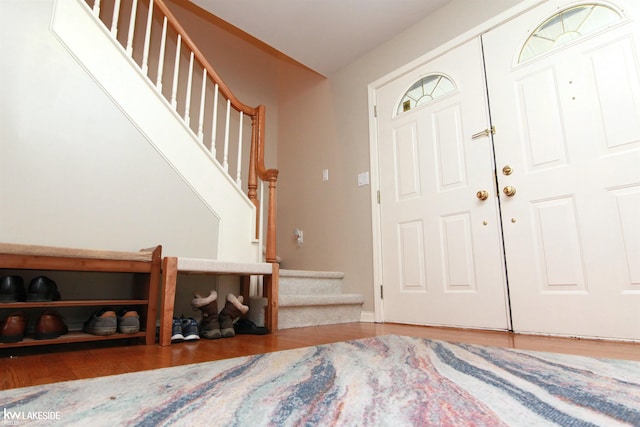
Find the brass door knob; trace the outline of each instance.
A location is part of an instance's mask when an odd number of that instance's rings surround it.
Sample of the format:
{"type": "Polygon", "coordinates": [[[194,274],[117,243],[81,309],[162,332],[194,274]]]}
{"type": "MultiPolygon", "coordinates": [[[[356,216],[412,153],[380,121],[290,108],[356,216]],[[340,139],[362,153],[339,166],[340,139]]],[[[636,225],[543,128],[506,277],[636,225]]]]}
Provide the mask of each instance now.
{"type": "Polygon", "coordinates": [[[476,197],[481,200],[483,201],[487,199],[489,195],[487,191],[485,190],[481,190],[476,193],[476,197]]]}
{"type": "Polygon", "coordinates": [[[511,197],[515,195],[516,193],[516,188],[512,186],[506,186],[503,188],[503,192],[506,196],[511,197]]]}

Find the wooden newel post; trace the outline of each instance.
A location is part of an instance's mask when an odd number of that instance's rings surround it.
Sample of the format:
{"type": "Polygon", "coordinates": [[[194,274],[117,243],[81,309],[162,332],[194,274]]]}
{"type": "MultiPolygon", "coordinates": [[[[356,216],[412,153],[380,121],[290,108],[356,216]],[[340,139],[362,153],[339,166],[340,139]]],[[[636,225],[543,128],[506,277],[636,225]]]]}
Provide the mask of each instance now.
{"type": "Polygon", "coordinates": [[[267,230],[266,237],[267,235],[266,248],[266,261],[272,263],[277,263],[276,244],[276,219],[277,201],[276,186],[278,175],[278,170],[271,169],[266,172],[268,172],[267,180],[269,184],[269,193],[268,195],[269,199],[267,215],[267,230]]]}
{"type": "MultiPolygon", "coordinates": [[[[268,196],[267,213],[266,234],[266,252],[265,257],[267,262],[272,263],[277,263],[276,242],[276,187],[279,171],[275,169],[266,169],[264,165],[264,125],[265,111],[264,106],[258,106],[256,110],[256,114],[252,119],[253,123],[253,127],[250,151],[250,159],[248,175],[248,196],[256,208],[256,212],[260,212],[260,201],[257,196],[258,182],[258,178],[268,183],[269,187],[268,196]]],[[[256,215],[256,238],[258,238],[262,227],[260,215],[256,215]]]]}

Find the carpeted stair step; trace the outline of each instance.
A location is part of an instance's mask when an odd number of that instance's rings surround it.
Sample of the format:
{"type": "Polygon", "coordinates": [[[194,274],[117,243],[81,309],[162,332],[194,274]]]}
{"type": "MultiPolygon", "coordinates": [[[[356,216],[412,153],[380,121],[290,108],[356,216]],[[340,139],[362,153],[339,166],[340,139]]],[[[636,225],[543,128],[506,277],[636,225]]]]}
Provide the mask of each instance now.
{"type": "Polygon", "coordinates": [[[342,291],[342,280],[345,274],[341,272],[292,270],[281,269],[279,276],[279,295],[302,295],[325,294],[340,294],[342,291]]]}
{"type": "Polygon", "coordinates": [[[361,308],[364,301],[364,296],[356,294],[330,294],[326,295],[281,295],[279,301],[279,310],[278,321],[280,329],[287,329],[299,327],[357,322],[360,321],[361,308]]]}
{"type": "Polygon", "coordinates": [[[360,321],[361,309],[364,299],[363,295],[355,294],[342,294],[342,280],[345,274],[338,272],[304,271],[298,270],[280,270],[279,314],[278,321],[280,329],[287,329],[299,327],[357,322],[360,321]]]}

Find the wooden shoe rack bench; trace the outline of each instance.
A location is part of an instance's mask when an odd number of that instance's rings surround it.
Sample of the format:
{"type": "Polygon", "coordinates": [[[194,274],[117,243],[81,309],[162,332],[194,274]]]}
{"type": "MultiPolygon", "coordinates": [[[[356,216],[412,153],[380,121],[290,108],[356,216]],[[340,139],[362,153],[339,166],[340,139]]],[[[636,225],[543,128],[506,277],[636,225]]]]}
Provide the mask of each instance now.
{"type": "MultiPolygon", "coordinates": [[[[133,273],[133,284],[131,299],[100,299],[64,300],[64,284],[57,283],[62,297],[60,301],[34,302],[0,302],[0,320],[15,311],[34,308],[53,309],[68,307],[95,307],[96,310],[103,307],[121,308],[126,306],[136,310],[140,316],[140,332],[131,334],[117,333],[105,336],[99,336],[71,330],[66,334],[54,339],[37,340],[27,337],[17,343],[0,343],[0,349],[15,347],[137,338],[149,345],[155,343],[158,298],[161,273],[161,246],[134,252],[107,251],[0,243],[0,276],[14,274],[18,271],[30,270],[30,274],[45,274],[49,271],[121,273],[133,273]]],[[[87,283],[87,295],[91,296],[91,283],[87,283]]],[[[25,289],[29,284],[25,279],[25,289]]]]}
{"type": "Polygon", "coordinates": [[[161,311],[159,343],[163,347],[171,344],[172,321],[174,313],[175,297],[178,274],[217,275],[232,275],[241,277],[240,288],[240,293],[248,302],[249,293],[250,276],[263,276],[263,282],[262,295],[267,298],[267,304],[264,315],[265,325],[271,334],[278,330],[278,299],[279,263],[246,263],[228,262],[210,259],[206,259],[175,257],[164,257],[162,264],[162,284],[161,311]]]}

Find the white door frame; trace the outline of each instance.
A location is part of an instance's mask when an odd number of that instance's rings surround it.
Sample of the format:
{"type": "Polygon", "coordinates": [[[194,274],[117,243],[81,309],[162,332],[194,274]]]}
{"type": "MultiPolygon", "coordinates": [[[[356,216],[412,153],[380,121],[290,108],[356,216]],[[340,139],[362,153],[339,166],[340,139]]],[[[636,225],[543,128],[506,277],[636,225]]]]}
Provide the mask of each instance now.
{"type": "Polygon", "coordinates": [[[542,3],[547,0],[523,0],[522,2],[477,26],[435,49],[378,79],[368,85],[369,134],[370,138],[370,161],[372,228],[374,279],[374,322],[383,322],[383,303],[381,287],[383,278],[382,269],[381,230],[381,221],[380,206],[378,202],[379,179],[378,156],[377,125],[377,119],[375,115],[375,107],[377,103],[377,92],[379,88],[450,50],[468,41],[526,11],[542,3]]]}

